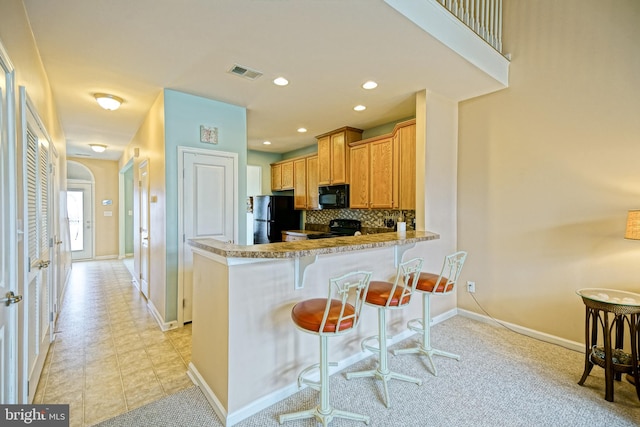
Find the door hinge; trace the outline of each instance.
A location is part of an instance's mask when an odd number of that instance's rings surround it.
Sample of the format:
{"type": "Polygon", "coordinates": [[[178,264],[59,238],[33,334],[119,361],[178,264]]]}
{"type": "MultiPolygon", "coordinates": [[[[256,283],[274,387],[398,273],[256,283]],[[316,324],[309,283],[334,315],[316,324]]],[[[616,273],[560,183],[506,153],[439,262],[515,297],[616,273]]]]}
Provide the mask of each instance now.
{"type": "Polygon", "coordinates": [[[31,259],[32,258],[28,257],[28,264],[27,262],[28,268],[28,272],[32,271],[31,270],[31,259]]]}
{"type": "Polygon", "coordinates": [[[49,322],[53,322],[54,317],[54,313],[52,312],[50,312],[49,321],[49,322]]]}
{"type": "Polygon", "coordinates": [[[182,304],[182,308],[184,309],[186,305],[186,299],[183,299],[182,304]]]}
{"type": "Polygon", "coordinates": [[[185,243],[186,239],[185,234],[183,234],[183,243],[185,243]]]}
{"type": "Polygon", "coordinates": [[[51,238],[49,240],[49,248],[53,248],[53,240],[55,239],[51,238]]]}

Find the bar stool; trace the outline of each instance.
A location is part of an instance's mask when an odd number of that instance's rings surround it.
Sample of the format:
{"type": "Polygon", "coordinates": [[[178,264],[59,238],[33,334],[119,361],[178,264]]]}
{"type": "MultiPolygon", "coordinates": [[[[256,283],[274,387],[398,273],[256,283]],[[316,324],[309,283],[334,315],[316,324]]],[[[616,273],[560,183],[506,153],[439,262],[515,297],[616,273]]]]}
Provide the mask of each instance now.
{"type": "Polygon", "coordinates": [[[389,409],[390,401],[388,390],[388,380],[395,379],[414,383],[418,385],[422,384],[423,380],[391,371],[388,366],[386,323],[386,310],[401,309],[408,305],[412,295],[416,289],[417,279],[424,261],[420,258],[415,258],[399,265],[394,283],[380,281],[371,281],[365,304],[378,308],[378,335],[367,338],[362,341],[362,348],[378,354],[379,361],[377,369],[357,372],[346,373],[346,379],[369,377],[376,378],[383,381],[385,404],[389,409]],[[378,346],[374,347],[368,343],[373,340],[378,341],[378,346]]]}
{"type": "Polygon", "coordinates": [[[466,251],[460,251],[445,257],[444,263],[440,274],[423,272],[419,276],[416,290],[423,293],[423,314],[422,319],[415,319],[411,320],[407,323],[407,327],[412,330],[422,334],[422,341],[417,347],[395,350],[393,355],[406,354],[422,354],[426,355],[432,367],[434,376],[437,376],[437,371],[432,356],[437,355],[452,358],[459,361],[461,356],[440,350],[431,347],[430,336],[430,326],[431,322],[430,311],[430,297],[433,295],[443,295],[454,291],[463,266],[467,256],[466,251]]]}
{"type": "Polygon", "coordinates": [[[367,416],[336,409],[330,405],[330,386],[327,337],[348,333],[358,326],[362,307],[368,292],[372,272],[356,271],[339,277],[330,279],[328,298],[319,298],[307,300],[298,303],[293,307],[291,315],[294,324],[302,331],[320,336],[320,363],[309,366],[298,375],[298,386],[306,385],[320,392],[320,404],[313,409],[280,415],[279,419],[280,425],[287,421],[314,417],[326,427],[335,418],[342,418],[365,422],[368,425],[371,419],[367,416]],[[318,368],[320,372],[320,381],[315,381],[305,378],[308,372],[318,368]]]}

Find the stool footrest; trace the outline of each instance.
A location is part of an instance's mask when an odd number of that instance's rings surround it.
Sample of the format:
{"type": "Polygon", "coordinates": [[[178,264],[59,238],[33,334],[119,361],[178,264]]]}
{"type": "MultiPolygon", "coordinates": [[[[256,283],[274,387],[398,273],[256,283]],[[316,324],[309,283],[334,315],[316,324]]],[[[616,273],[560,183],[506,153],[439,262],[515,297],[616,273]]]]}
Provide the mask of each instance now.
{"type": "MultiPolygon", "coordinates": [[[[320,391],[321,386],[321,382],[312,380],[304,377],[311,371],[314,370],[319,370],[321,364],[317,363],[309,366],[301,371],[298,377],[298,387],[301,388],[303,384],[308,386],[315,390],[320,391]]],[[[333,367],[337,367],[339,363],[333,362],[329,362],[327,366],[333,367]]]]}
{"type": "Polygon", "coordinates": [[[407,328],[415,332],[422,333],[424,332],[423,322],[422,319],[413,319],[407,322],[407,328]]]}

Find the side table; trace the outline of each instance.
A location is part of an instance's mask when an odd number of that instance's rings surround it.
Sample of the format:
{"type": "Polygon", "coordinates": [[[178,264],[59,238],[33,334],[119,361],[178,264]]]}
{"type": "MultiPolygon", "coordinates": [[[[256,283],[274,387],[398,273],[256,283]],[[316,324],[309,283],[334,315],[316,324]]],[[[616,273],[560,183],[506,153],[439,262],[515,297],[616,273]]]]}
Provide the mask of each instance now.
{"type": "Polygon", "coordinates": [[[612,402],[614,393],[613,379],[620,381],[622,373],[626,373],[633,377],[638,397],[640,400],[640,383],[638,361],[640,324],[640,294],[610,289],[592,288],[578,290],[577,294],[581,296],[586,308],[585,329],[585,366],[583,374],[578,384],[583,385],[595,364],[605,369],[605,400],[612,402]],[[630,353],[623,351],[625,335],[630,337],[630,353]],[[602,344],[598,344],[598,337],[600,329],[603,334],[602,344]],[[612,346],[612,335],[615,336],[615,346],[612,346]]]}

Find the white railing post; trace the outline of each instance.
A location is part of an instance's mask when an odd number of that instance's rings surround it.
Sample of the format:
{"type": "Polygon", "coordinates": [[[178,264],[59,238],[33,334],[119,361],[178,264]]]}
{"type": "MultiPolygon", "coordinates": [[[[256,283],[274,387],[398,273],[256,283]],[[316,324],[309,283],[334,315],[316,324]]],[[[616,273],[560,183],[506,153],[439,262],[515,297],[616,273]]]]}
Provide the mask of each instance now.
{"type": "Polygon", "coordinates": [[[445,8],[467,26],[475,32],[497,50],[502,53],[502,22],[503,18],[502,5],[502,0],[436,0],[445,8]]]}

